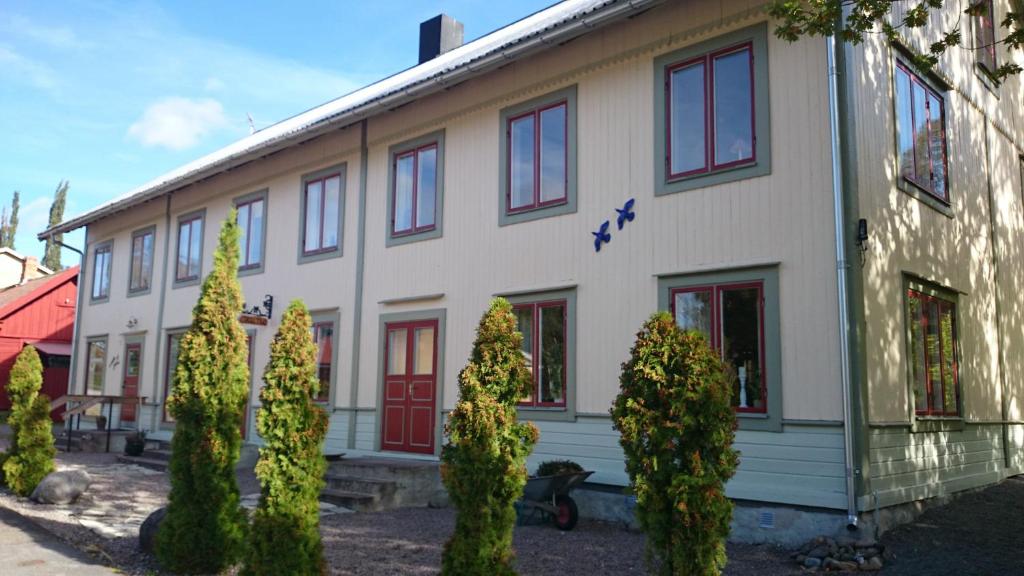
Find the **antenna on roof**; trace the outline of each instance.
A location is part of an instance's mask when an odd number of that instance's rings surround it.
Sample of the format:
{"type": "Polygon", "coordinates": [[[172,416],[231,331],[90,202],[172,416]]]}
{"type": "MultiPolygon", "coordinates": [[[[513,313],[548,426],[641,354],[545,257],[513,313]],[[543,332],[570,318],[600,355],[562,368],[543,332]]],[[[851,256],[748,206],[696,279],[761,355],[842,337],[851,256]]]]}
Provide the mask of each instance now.
{"type": "Polygon", "coordinates": [[[254,124],[254,121],[250,113],[246,112],[247,117],[250,131],[250,135],[255,133],[256,131],[254,124]]]}

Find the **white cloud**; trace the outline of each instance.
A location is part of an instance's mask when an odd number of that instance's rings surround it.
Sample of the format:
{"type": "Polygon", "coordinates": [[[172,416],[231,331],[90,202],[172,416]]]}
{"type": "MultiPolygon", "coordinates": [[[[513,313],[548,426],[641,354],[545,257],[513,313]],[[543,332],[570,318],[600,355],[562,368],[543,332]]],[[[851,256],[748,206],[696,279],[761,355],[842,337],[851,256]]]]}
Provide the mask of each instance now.
{"type": "Polygon", "coordinates": [[[160,146],[174,150],[182,150],[195,146],[203,137],[226,126],[228,122],[221,104],[216,100],[208,98],[198,99],[191,99],[180,97],[169,97],[156,102],[148,106],[141,117],[128,128],[128,136],[138,141],[146,147],[160,146]]]}
{"type": "Polygon", "coordinates": [[[8,26],[11,32],[52,48],[65,49],[82,49],[86,44],[81,42],[73,30],[65,26],[47,26],[38,24],[21,15],[12,15],[8,21],[8,26]]]}
{"type": "Polygon", "coordinates": [[[57,87],[57,76],[51,68],[37,61],[27,58],[10,48],[0,45],[0,72],[6,71],[10,73],[10,77],[16,78],[36,88],[47,90],[57,87]]]}

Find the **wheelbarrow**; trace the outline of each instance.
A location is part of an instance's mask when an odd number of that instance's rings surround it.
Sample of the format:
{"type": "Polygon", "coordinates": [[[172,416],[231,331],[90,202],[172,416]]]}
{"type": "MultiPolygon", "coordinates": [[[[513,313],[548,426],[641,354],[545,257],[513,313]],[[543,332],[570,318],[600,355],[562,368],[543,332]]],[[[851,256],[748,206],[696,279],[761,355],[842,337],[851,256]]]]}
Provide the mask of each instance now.
{"type": "Polygon", "coordinates": [[[523,496],[516,506],[521,522],[539,513],[546,520],[552,521],[558,529],[565,531],[572,530],[578,522],[578,511],[576,503],[569,494],[572,490],[587,479],[594,471],[585,471],[527,478],[523,496]]]}

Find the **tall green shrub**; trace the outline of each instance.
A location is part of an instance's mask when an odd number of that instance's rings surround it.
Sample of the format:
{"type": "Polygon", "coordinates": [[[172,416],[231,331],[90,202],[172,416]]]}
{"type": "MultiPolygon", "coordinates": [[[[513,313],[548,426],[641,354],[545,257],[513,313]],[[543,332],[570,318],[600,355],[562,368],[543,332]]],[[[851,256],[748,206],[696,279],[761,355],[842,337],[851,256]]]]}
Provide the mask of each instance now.
{"type": "Polygon", "coordinates": [[[662,575],[717,575],[726,563],[725,544],[732,512],[732,503],[725,497],[724,484],[735,472],[739,457],[733,448],[735,417],[731,404],[732,389],[721,361],[702,334],[692,331],[682,332],[667,312],[652,315],[638,335],[629,360],[622,365],[619,393],[611,410],[614,426],[619,432],[632,489],[637,497],[636,516],[647,536],[648,558],[662,575]]]}
{"type": "Polygon", "coordinates": [[[200,298],[193,311],[192,325],[181,341],[173,388],[168,400],[168,409],[177,422],[172,444],[173,455],[170,462],[171,489],[167,514],[157,534],[157,554],[163,568],[180,573],[216,573],[243,559],[247,517],[241,507],[235,471],[240,452],[243,409],[249,390],[246,335],[237,319],[243,304],[237,273],[239,253],[239,231],[233,210],[222,225],[212,271],[203,282],[200,298]]]}
{"type": "Polygon", "coordinates": [[[449,440],[442,450],[442,479],[457,513],[455,531],[444,550],[442,573],[453,576],[498,576],[514,574],[512,540],[515,518],[514,502],[520,497],[527,478],[525,461],[538,437],[537,429],[531,423],[517,423],[516,404],[530,391],[531,375],[520,349],[522,335],[516,331],[516,323],[511,306],[505,299],[494,299],[480,322],[469,362],[459,375],[459,399],[445,426],[449,440]]]}
{"type": "Polygon", "coordinates": [[[263,375],[264,385],[260,395],[261,407],[257,415],[257,428],[265,443],[255,470],[262,486],[260,500],[252,523],[249,554],[243,575],[314,575],[326,573],[319,530],[319,495],[324,486],[325,461],[322,448],[327,429],[327,414],[313,402],[319,391],[317,372],[317,346],[313,343],[311,318],[302,301],[294,300],[284,314],[270,350],[270,361],[263,375]]]}
{"type": "Polygon", "coordinates": [[[49,411],[49,398],[39,393],[42,385],[42,365],[36,349],[28,344],[18,356],[11,370],[7,390],[13,407],[8,421],[11,431],[11,442],[8,452],[3,456],[2,471],[3,480],[12,491],[23,496],[29,495],[46,475],[54,471],[55,448],[49,411]]]}

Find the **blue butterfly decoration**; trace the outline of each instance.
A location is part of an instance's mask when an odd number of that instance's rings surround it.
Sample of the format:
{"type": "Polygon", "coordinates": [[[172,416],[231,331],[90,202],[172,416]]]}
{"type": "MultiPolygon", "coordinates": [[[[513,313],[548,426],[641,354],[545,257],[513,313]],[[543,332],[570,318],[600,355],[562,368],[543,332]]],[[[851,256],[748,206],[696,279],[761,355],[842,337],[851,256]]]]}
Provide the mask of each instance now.
{"type": "Polygon", "coordinates": [[[590,233],[595,237],[594,243],[595,251],[599,253],[602,243],[609,243],[611,239],[611,234],[607,232],[610,225],[610,222],[606,220],[600,227],[598,231],[590,233]]]}
{"type": "Polygon", "coordinates": [[[617,221],[617,225],[619,230],[623,229],[625,222],[634,220],[635,216],[635,212],[632,210],[636,199],[632,198],[627,201],[622,209],[615,209],[618,214],[617,221]]]}

